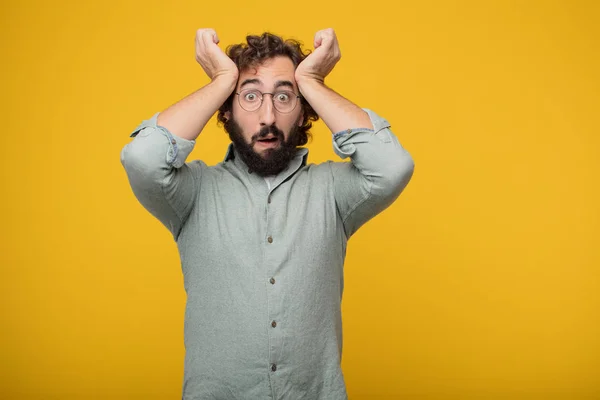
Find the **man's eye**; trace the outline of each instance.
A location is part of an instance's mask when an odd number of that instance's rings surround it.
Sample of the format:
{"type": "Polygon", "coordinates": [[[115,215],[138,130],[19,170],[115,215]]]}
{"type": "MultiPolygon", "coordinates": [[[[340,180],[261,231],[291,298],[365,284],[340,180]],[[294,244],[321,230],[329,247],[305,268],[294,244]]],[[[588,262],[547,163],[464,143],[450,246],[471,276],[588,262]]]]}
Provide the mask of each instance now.
{"type": "Polygon", "coordinates": [[[290,96],[288,94],[284,93],[278,93],[276,97],[277,101],[284,103],[289,101],[290,100],[290,96]]]}
{"type": "Polygon", "coordinates": [[[254,101],[259,98],[258,97],[256,94],[257,93],[249,93],[245,95],[245,100],[250,101],[250,102],[254,101]]]}

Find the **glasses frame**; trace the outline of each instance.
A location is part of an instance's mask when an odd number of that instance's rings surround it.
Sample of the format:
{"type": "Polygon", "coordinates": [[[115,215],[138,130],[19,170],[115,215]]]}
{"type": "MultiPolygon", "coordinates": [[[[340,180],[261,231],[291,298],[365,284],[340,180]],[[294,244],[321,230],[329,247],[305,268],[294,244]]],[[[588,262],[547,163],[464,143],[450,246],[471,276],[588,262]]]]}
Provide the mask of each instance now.
{"type": "Polygon", "coordinates": [[[282,90],[269,93],[270,92],[263,92],[257,89],[248,88],[250,89],[245,89],[235,93],[238,97],[238,103],[242,109],[248,112],[254,112],[259,110],[262,106],[264,99],[264,95],[271,95],[272,100],[274,108],[278,112],[284,114],[288,114],[294,111],[297,106],[301,101],[297,101],[303,97],[297,94],[290,90],[282,90]],[[296,102],[291,110],[287,111],[280,111],[277,107],[276,103],[273,99],[274,95],[279,93],[290,93],[296,97],[296,102]],[[241,101],[242,93],[248,92],[252,91],[260,93],[260,104],[256,109],[252,110],[248,110],[243,106],[241,101]]]}

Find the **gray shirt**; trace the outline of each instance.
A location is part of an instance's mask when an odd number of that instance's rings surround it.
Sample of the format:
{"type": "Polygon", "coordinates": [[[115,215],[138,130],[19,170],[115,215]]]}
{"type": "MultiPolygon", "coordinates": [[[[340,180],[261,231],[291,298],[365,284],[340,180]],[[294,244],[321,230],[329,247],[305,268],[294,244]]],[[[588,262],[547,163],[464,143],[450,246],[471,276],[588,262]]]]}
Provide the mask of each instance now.
{"type": "Polygon", "coordinates": [[[122,149],[121,159],[134,194],[142,205],[169,229],[177,243],[187,296],[184,325],[185,357],[183,399],[291,399],[329,400],[348,399],[341,367],[342,343],[341,303],[343,288],[343,268],[348,238],[363,224],[390,205],[407,185],[413,173],[413,160],[391,131],[389,122],[365,108],[375,129],[358,128],[336,133],[333,137],[334,152],[342,158],[350,157],[350,162],[327,162],[316,165],[307,163],[308,149],[301,148],[285,170],[273,178],[270,187],[261,176],[251,173],[231,145],[223,162],[210,167],[200,160],[185,162],[196,142],[177,137],[156,123],[158,114],[140,124],[130,135],[135,138],[122,149]]]}

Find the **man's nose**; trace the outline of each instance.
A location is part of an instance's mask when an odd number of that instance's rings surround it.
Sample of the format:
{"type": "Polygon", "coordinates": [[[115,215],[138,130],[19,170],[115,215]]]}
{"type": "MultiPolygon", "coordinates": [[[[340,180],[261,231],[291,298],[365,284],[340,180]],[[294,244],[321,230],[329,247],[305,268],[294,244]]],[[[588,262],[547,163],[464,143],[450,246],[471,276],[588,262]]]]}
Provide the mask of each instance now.
{"type": "Polygon", "coordinates": [[[260,121],[261,125],[269,126],[274,124],[275,120],[275,111],[273,102],[272,95],[263,95],[263,101],[259,110],[260,114],[260,121]]]}

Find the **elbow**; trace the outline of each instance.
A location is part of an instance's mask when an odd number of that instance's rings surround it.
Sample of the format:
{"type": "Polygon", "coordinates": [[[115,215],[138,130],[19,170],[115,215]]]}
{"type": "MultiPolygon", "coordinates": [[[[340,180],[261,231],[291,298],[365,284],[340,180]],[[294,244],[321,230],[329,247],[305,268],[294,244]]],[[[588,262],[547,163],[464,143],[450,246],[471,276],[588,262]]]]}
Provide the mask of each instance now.
{"type": "Polygon", "coordinates": [[[168,173],[168,168],[164,168],[164,163],[161,159],[160,150],[146,145],[143,140],[134,140],[122,147],[120,158],[122,164],[131,181],[146,182],[158,182],[168,173]]]}
{"type": "Polygon", "coordinates": [[[399,187],[403,188],[407,186],[412,177],[414,173],[414,169],[415,165],[414,160],[410,154],[405,151],[403,155],[397,159],[397,163],[394,164],[393,181],[393,185],[399,187]]]}
{"type": "Polygon", "coordinates": [[[380,196],[386,198],[390,201],[394,201],[403,191],[410,181],[413,175],[415,164],[413,159],[409,153],[404,150],[398,156],[388,162],[384,172],[381,176],[378,184],[374,184],[374,192],[380,196]]]}
{"type": "Polygon", "coordinates": [[[146,171],[149,171],[147,160],[144,156],[143,149],[131,142],[124,146],[121,151],[121,163],[125,169],[129,173],[138,173],[146,171]]]}

